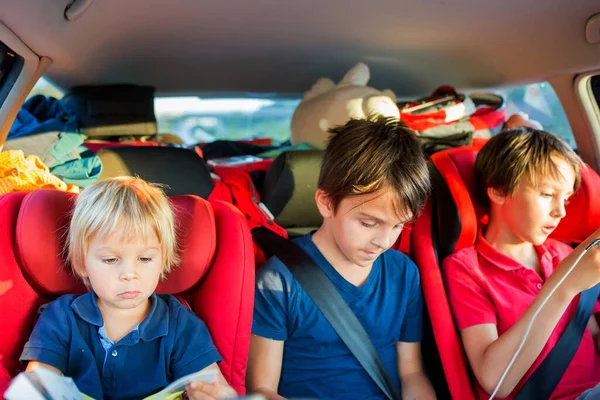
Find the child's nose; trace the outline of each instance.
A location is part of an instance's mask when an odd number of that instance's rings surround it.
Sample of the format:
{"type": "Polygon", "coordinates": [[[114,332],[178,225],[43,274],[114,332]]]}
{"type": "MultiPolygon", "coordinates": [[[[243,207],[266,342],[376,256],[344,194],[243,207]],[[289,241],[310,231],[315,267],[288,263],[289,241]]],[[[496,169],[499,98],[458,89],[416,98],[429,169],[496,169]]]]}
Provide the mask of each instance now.
{"type": "Polygon", "coordinates": [[[133,273],[126,273],[128,274],[123,273],[122,275],[121,273],[121,280],[128,281],[130,281],[136,279],[137,277],[138,276],[133,273]]]}
{"type": "Polygon", "coordinates": [[[374,238],[371,242],[378,247],[384,249],[388,249],[393,243],[392,244],[392,239],[390,236],[386,235],[382,235],[382,236],[374,238]]]}
{"type": "Polygon", "coordinates": [[[555,207],[554,205],[553,213],[555,217],[562,218],[566,216],[566,213],[565,202],[561,200],[555,202],[555,207]]]}
{"type": "Polygon", "coordinates": [[[121,280],[129,281],[137,278],[137,275],[136,266],[134,262],[129,262],[125,263],[121,272],[120,277],[121,280]]]}

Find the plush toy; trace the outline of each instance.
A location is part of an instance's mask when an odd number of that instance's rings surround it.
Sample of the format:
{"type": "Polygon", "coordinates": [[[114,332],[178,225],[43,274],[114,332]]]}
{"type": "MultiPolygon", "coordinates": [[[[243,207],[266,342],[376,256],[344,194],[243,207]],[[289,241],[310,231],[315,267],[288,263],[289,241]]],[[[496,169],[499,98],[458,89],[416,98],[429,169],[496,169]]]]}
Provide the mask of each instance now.
{"type": "Polygon", "coordinates": [[[343,79],[336,85],[330,78],[320,78],[304,96],[294,113],[291,124],[291,138],[292,144],[306,143],[314,148],[321,149],[325,148],[328,137],[328,130],[336,126],[343,125],[351,118],[360,119],[372,114],[399,118],[399,110],[396,104],[396,97],[390,89],[381,91],[366,85],[370,77],[369,68],[364,63],[359,63],[347,72],[343,79]]]}

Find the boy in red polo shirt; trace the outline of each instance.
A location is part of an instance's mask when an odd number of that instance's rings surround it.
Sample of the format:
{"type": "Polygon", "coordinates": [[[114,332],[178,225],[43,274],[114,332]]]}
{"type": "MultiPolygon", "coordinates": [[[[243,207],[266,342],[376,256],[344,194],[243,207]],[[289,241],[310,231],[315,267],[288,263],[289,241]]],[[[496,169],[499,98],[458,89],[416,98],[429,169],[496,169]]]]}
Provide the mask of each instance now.
{"type": "MultiPolygon", "coordinates": [[[[581,160],[565,142],[555,135],[528,127],[506,130],[493,138],[479,152],[475,165],[475,180],[478,200],[489,207],[489,222],[478,235],[475,245],[449,256],[442,265],[453,312],[471,368],[478,382],[478,398],[488,399],[520,343],[535,311],[587,245],[600,236],[600,229],[574,251],[569,246],[548,237],[565,215],[565,204],[580,185],[581,160]]],[[[497,398],[514,398],[524,383],[555,345],[571,319],[577,306],[578,294],[600,282],[600,250],[595,246],[583,256],[575,269],[558,288],[538,315],[522,350],[498,391],[497,398]]],[[[600,357],[596,349],[599,329],[595,319],[591,318],[576,353],[552,395],[551,399],[574,399],[600,381],[600,357]]],[[[593,313],[600,311],[598,302],[593,313]]]]}

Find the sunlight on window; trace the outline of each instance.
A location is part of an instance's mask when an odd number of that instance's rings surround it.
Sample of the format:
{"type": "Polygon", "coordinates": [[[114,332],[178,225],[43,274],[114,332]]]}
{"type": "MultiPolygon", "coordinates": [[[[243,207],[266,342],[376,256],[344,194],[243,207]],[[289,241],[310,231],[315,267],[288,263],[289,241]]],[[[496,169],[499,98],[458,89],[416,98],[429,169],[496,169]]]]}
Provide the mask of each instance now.
{"type": "Polygon", "coordinates": [[[44,78],[43,77],[38,80],[33,88],[29,94],[27,98],[33,97],[35,95],[41,95],[46,96],[53,97],[57,99],[61,99],[64,95],[64,92],[60,89],[44,78]]]}
{"type": "Polygon", "coordinates": [[[254,113],[262,108],[270,106],[274,104],[274,100],[252,99],[201,99],[197,97],[169,97],[167,98],[159,98],[155,99],[155,112],[159,115],[178,115],[198,113],[254,113]]]}
{"type": "Polygon", "coordinates": [[[187,144],[220,140],[238,140],[258,138],[271,138],[276,145],[290,139],[290,130],[291,118],[300,100],[294,99],[229,98],[205,99],[193,96],[185,97],[160,97],[155,99],[155,111],[160,132],[177,134],[187,144]]]}
{"type": "Polygon", "coordinates": [[[506,103],[507,116],[521,111],[526,113],[530,118],[540,122],[546,131],[559,135],[570,145],[576,149],[576,143],[569,123],[561,103],[551,85],[546,82],[538,83],[504,89],[494,90],[505,97],[506,103]]]}

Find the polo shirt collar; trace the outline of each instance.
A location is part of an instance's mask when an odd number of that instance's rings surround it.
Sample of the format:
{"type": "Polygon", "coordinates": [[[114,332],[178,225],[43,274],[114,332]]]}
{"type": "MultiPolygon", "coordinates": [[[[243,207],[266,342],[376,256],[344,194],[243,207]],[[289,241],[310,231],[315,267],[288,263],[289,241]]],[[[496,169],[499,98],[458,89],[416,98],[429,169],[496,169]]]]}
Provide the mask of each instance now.
{"type": "MultiPolygon", "coordinates": [[[[493,247],[484,237],[481,229],[480,228],[475,245],[475,249],[480,256],[487,260],[490,264],[507,271],[525,268],[523,265],[512,258],[502,253],[493,247]]],[[[546,271],[546,267],[552,265],[552,256],[545,245],[543,244],[539,246],[535,246],[536,251],[540,259],[540,264],[543,271],[546,271]]]]}
{"type": "Polygon", "coordinates": [[[77,315],[82,319],[88,323],[99,327],[104,325],[103,318],[97,304],[97,297],[94,292],[89,292],[76,298],[71,305],[71,307],[75,313],[77,315]]]}
{"type": "Polygon", "coordinates": [[[150,312],[146,318],[139,325],[140,338],[146,341],[154,340],[159,337],[166,336],[169,330],[169,307],[165,300],[153,293],[150,299],[152,303],[150,312]]]}
{"type": "MultiPolygon", "coordinates": [[[[168,334],[169,328],[169,310],[168,305],[165,300],[153,293],[150,298],[151,304],[151,308],[147,316],[139,325],[139,335],[142,340],[149,341],[168,334]]],[[[102,316],[97,304],[97,296],[93,291],[77,297],[72,303],[71,307],[76,314],[87,323],[100,327],[104,325],[102,316]]]]}

